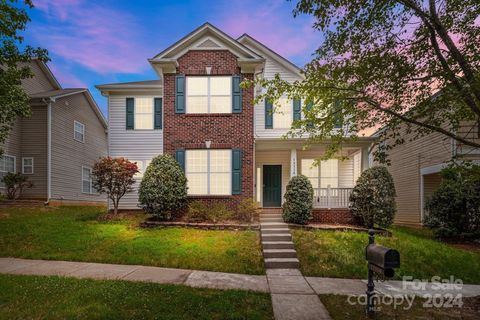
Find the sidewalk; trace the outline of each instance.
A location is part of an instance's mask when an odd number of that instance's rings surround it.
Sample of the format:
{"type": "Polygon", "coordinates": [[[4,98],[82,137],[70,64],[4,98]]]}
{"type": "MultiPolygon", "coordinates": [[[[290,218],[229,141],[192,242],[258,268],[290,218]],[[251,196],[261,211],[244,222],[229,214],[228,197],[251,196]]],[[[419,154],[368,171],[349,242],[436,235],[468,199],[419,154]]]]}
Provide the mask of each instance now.
{"type": "MultiPolygon", "coordinates": [[[[80,278],[133,281],[150,282],[168,284],[176,284],[202,288],[248,290],[260,292],[269,292],[273,294],[286,290],[292,284],[287,280],[294,275],[288,276],[290,269],[277,269],[273,271],[267,271],[270,278],[277,277],[280,281],[273,286],[267,284],[267,275],[250,275],[204,271],[155,267],[134,265],[124,265],[78,262],[22,259],[14,258],[0,258],[0,274],[34,275],[49,276],[53,275],[80,278]]],[[[417,295],[447,293],[461,294],[465,297],[480,296],[480,285],[471,285],[465,284],[461,290],[435,290],[434,284],[421,282],[413,284],[409,283],[404,289],[401,281],[389,281],[385,282],[375,282],[377,293],[390,295],[399,294],[417,295]],[[419,287],[425,285],[425,290],[419,287]]],[[[366,280],[312,277],[305,277],[306,281],[316,294],[363,295],[366,290],[366,280]]]]}

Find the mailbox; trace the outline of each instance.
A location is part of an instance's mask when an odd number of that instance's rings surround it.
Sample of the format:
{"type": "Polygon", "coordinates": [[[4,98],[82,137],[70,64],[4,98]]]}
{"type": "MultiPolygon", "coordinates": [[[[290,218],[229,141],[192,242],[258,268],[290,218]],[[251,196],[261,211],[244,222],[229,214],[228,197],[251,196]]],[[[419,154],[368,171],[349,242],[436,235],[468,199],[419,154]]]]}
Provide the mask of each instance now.
{"type": "Polygon", "coordinates": [[[370,265],[373,271],[378,274],[382,274],[386,277],[390,278],[394,276],[394,269],[400,267],[400,255],[398,251],[393,249],[378,245],[374,244],[369,244],[366,248],[366,258],[370,265]]]}

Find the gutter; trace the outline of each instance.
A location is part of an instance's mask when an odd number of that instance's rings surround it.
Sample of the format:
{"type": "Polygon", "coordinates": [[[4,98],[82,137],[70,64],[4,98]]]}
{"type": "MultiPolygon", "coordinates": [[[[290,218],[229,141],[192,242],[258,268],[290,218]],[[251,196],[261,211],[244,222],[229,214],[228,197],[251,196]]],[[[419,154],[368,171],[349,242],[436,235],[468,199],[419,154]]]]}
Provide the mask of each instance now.
{"type": "Polygon", "coordinates": [[[51,126],[52,118],[52,99],[49,100],[47,107],[47,200],[44,204],[44,205],[48,205],[51,198],[51,171],[52,173],[51,166],[51,134],[52,124],[51,126]]]}

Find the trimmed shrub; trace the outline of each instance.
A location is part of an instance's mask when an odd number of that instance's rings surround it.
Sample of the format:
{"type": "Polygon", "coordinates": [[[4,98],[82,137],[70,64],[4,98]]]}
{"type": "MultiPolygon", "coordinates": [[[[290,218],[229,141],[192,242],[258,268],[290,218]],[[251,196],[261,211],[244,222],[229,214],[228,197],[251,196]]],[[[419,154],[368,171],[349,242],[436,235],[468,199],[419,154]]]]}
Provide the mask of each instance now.
{"type": "Polygon", "coordinates": [[[200,222],[204,222],[208,220],[208,208],[206,204],[204,202],[200,201],[192,201],[189,205],[187,213],[185,217],[185,219],[189,222],[193,222],[195,223],[200,222]]]}
{"type": "Polygon", "coordinates": [[[427,214],[424,223],[427,226],[433,229],[435,235],[440,238],[480,239],[480,166],[469,163],[462,164],[452,164],[441,171],[442,181],[439,187],[427,201],[425,208],[427,214]]]}
{"type": "Polygon", "coordinates": [[[174,215],[186,206],[187,202],[187,179],[182,169],[174,158],[170,154],[166,154],[155,157],[147,168],[140,184],[139,193],[139,201],[143,209],[148,213],[153,215],[159,219],[164,220],[171,220],[174,215]]]}
{"type": "Polygon", "coordinates": [[[257,212],[258,207],[256,202],[251,198],[248,198],[243,200],[238,204],[234,217],[237,220],[250,223],[258,216],[258,210],[257,212]]]}
{"type": "Polygon", "coordinates": [[[187,222],[209,222],[216,223],[224,221],[230,219],[234,213],[223,203],[217,202],[207,205],[201,201],[194,201],[190,203],[186,217],[187,222]]]}
{"type": "Polygon", "coordinates": [[[350,208],[352,214],[362,220],[365,227],[372,228],[376,225],[386,228],[392,224],[396,211],[396,206],[395,199],[396,193],[393,178],[385,166],[375,166],[364,171],[358,179],[356,185],[353,189],[350,198],[351,203],[350,208]]]}
{"type": "Polygon", "coordinates": [[[312,217],[313,195],[313,189],[311,183],[306,176],[299,175],[292,178],[286,186],[285,201],[283,205],[283,216],[285,221],[289,223],[303,224],[307,224],[312,217]]]}
{"type": "Polygon", "coordinates": [[[28,181],[28,177],[20,173],[16,173],[8,172],[2,179],[2,181],[5,185],[7,198],[11,200],[15,200],[20,197],[24,189],[33,187],[33,182],[28,181]]]}

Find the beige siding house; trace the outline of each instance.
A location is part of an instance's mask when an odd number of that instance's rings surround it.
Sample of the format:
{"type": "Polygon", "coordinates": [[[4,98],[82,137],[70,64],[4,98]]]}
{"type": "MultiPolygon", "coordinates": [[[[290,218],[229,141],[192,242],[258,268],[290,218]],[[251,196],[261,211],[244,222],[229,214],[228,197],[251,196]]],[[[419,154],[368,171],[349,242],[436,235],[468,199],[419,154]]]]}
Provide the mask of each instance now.
{"type": "MultiPolygon", "coordinates": [[[[409,142],[410,135],[405,133],[406,129],[402,127],[401,136],[407,141],[403,144],[395,147],[389,151],[389,157],[391,164],[388,168],[393,177],[397,194],[396,198],[398,211],[395,220],[395,224],[414,225],[421,225],[425,215],[423,208],[427,200],[438,187],[441,181],[440,172],[454,156],[459,159],[467,159],[476,161],[480,161],[480,150],[473,149],[459,144],[447,137],[438,133],[433,133],[409,142]]],[[[478,124],[463,124],[461,131],[471,139],[480,140],[478,124]]]]}
{"type": "MultiPolygon", "coordinates": [[[[89,92],[85,88],[63,89],[49,69],[42,61],[35,60],[30,65],[35,77],[23,81],[22,85],[31,98],[32,116],[25,118],[18,118],[7,140],[2,147],[3,155],[0,159],[0,177],[9,172],[19,172],[28,176],[34,187],[23,192],[22,198],[46,201],[52,204],[66,203],[106,203],[106,198],[96,193],[91,186],[90,172],[95,160],[102,156],[107,155],[107,126],[102,114],[89,92]]],[[[4,192],[4,186],[0,183],[0,192],[4,192]]]]}

